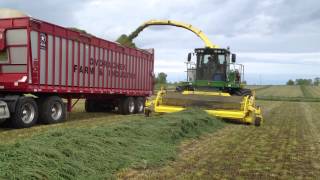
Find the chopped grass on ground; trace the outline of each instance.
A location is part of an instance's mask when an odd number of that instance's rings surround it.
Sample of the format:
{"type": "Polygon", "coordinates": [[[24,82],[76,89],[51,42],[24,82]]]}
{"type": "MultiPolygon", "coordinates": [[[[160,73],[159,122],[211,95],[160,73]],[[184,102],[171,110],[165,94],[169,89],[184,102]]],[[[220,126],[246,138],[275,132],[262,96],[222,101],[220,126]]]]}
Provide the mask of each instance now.
{"type": "Polygon", "coordinates": [[[67,128],[48,131],[30,138],[21,140],[14,144],[0,145],[0,178],[8,179],[12,178],[61,179],[76,179],[93,178],[97,179],[106,178],[114,178],[114,173],[123,168],[145,168],[163,165],[169,160],[174,160],[176,156],[177,145],[184,139],[197,137],[206,132],[213,132],[225,125],[225,123],[210,116],[198,109],[171,114],[146,118],[139,116],[130,117],[130,120],[110,125],[102,125],[98,127],[78,128],[67,128]]]}
{"type": "Polygon", "coordinates": [[[256,99],[260,100],[269,101],[280,101],[299,102],[320,102],[320,96],[318,96],[316,95],[317,91],[317,87],[313,86],[279,86],[280,92],[282,88],[281,96],[275,95],[274,96],[275,93],[272,88],[266,89],[265,89],[263,93],[259,92],[257,94],[259,95],[257,95],[256,99]],[[285,90],[286,88],[289,95],[282,94],[284,93],[284,88],[285,90]],[[295,92],[290,94],[289,92],[290,88],[295,92]],[[302,94],[298,96],[298,89],[301,93],[302,94]]]}
{"type": "Polygon", "coordinates": [[[320,98],[308,97],[285,97],[269,96],[257,96],[256,98],[257,100],[266,101],[280,101],[297,102],[320,102],[320,98]]]}

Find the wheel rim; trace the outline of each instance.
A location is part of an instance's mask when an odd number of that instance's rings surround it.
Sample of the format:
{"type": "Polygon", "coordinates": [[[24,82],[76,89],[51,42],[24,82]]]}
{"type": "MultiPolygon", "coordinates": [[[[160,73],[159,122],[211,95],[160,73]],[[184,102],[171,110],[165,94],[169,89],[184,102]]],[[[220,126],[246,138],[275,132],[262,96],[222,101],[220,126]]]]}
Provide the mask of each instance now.
{"type": "Polygon", "coordinates": [[[33,120],[35,116],[35,109],[33,105],[29,103],[27,103],[23,105],[21,111],[22,109],[22,118],[21,118],[24,123],[27,124],[31,123],[33,120]]]}
{"type": "Polygon", "coordinates": [[[138,111],[141,112],[143,111],[144,106],[142,102],[140,100],[138,103],[138,111]]]}
{"type": "Polygon", "coordinates": [[[134,102],[132,101],[130,101],[129,104],[129,112],[132,113],[134,112],[135,108],[134,102]]]}
{"type": "Polygon", "coordinates": [[[62,107],[61,103],[57,102],[54,102],[52,106],[51,107],[51,116],[53,120],[59,120],[62,114],[62,107]]]}

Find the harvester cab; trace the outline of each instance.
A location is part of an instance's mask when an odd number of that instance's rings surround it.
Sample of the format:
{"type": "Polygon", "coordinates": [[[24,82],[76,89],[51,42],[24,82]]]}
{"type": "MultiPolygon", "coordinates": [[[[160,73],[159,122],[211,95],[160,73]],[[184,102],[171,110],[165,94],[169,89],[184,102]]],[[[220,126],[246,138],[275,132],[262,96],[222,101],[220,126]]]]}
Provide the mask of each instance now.
{"type": "Polygon", "coordinates": [[[263,120],[260,107],[255,104],[255,94],[248,89],[244,89],[242,84],[243,80],[243,74],[244,70],[243,65],[236,64],[236,55],[231,53],[229,48],[223,49],[212,43],[202,31],[189,24],[168,20],[151,20],[144,23],[128,36],[122,35],[119,42],[125,45],[135,45],[132,41],[146,27],[154,25],[169,25],[183,28],[193,32],[204,42],[206,48],[198,48],[192,53],[188,53],[187,66],[187,81],[183,82],[176,89],[176,91],[169,91],[162,89],[158,92],[155,99],[147,100],[145,106],[145,115],[149,115],[151,112],[162,113],[170,113],[184,110],[189,107],[195,107],[204,109],[209,114],[221,118],[235,120],[239,122],[251,124],[260,125],[263,120]]]}
{"type": "Polygon", "coordinates": [[[232,95],[250,95],[251,91],[243,88],[244,66],[241,64],[236,64],[236,54],[232,54],[229,49],[215,48],[199,48],[195,49],[194,53],[189,53],[186,64],[187,64],[187,81],[181,83],[181,85],[176,88],[177,91],[192,90],[196,89],[201,90],[220,91],[229,93],[232,95]]]}

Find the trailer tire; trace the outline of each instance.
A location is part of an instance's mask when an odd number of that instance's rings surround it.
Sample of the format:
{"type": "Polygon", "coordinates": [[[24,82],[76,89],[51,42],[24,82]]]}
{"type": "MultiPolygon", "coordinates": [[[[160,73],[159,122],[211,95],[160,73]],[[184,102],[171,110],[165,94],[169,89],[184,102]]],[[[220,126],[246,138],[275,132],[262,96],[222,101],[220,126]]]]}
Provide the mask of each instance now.
{"type": "Polygon", "coordinates": [[[64,121],[66,117],[66,109],[64,104],[61,98],[57,96],[51,96],[41,99],[40,98],[39,116],[42,123],[46,124],[50,124],[59,123],[64,121]]]}
{"type": "Polygon", "coordinates": [[[38,116],[38,109],[37,105],[35,101],[32,97],[25,97],[23,96],[18,99],[15,107],[15,111],[10,119],[10,121],[11,125],[15,128],[26,128],[31,127],[37,122],[38,116]]]}
{"type": "Polygon", "coordinates": [[[145,98],[141,97],[139,97],[135,99],[135,113],[138,113],[139,114],[144,112],[145,98]]]}
{"type": "Polygon", "coordinates": [[[120,113],[124,115],[131,114],[135,113],[135,101],[133,97],[124,97],[126,98],[122,98],[120,101],[119,107],[120,113]]]}

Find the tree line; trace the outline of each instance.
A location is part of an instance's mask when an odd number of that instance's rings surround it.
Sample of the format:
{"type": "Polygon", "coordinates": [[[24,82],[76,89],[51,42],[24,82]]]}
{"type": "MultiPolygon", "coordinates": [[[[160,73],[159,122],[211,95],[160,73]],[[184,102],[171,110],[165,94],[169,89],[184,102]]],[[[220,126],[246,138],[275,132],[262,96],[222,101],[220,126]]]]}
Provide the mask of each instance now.
{"type": "Polygon", "coordinates": [[[286,84],[289,85],[312,85],[319,86],[320,84],[320,77],[317,77],[313,79],[301,79],[291,80],[293,79],[288,80],[286,84]]]}

